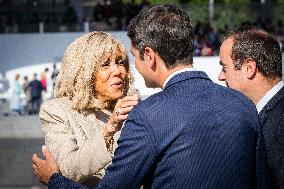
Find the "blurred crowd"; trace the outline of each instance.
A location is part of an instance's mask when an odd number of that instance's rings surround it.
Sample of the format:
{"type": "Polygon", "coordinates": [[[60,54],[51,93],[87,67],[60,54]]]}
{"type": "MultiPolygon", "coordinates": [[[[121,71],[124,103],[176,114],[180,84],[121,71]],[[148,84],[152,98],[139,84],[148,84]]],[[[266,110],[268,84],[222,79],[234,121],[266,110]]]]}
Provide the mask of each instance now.
{"type": "Polygon", "coordinates": [[[30,78],[26,75],[23,76],[19,74],[16,74],[13,82],[11,82],[11,97],[9,101],[9,107],[10,113],[15,113],[18,115],[29,115],[38,114],[41,106],[42,102],[50,98],[53,91],[53,86],[54,88],[56,78],[58,74],[58,69],[56,68],[56,64],[54,64],[53,70],[51,74],[49,74],[49,68],[45,68],[39,75],[36,73],[33,74],[33,78],[30,78]],[[50,76],[50,78],[47,77],[50,76]]]}
{"type": "MultiPolygon", "coordinates": [[[[22,12],[11,14],[6,14],[6,12],[0,12],[0,33],[9,33],[28,32],[26,31],[21,31],[21,29],[25,28],[29,25],[34,25],[38,30],[38,24],[41,23],[57,25],[59,29],[58,32],[78,31],[82,31],[82,26],[85,21],[87,21],[92,24],[96,25],[96,29],[109,30],[125,30],[130,20],[142,9],[146,8],[152,4],[147,0],[143,0],[139,3],[135,3],[134,1],[126,2],[121,1],[123,0],[111,0],[99,1],[92,7],[88,7],[82,12],[78,14],[70,1],[66,0],[62,8],[56,11],[43,13],[39,11],[27,12],[24,16],[22,12]],[[26,27],[21,27],[22,25],[26,25],[26,27]]],[[[34,5],[35,4],[30,5],[35,8],[40,6],[38,2],[34,5]]],[[[1,7],[1,1],[0,4],[1,7]]]]}
{"type": "Polygon", "coordinates": [[[94,7],[93,14],[91,20],[91,21],[100,22],[104,22],[116,29],[119,30],[126,30],[126,28],[129,22],[133,17],[137,15],[140,10],[148,8],[151,5],[149,1],[145,0],[142,0],[141,3],[137,4],[133,2],[127,2],[125,3],[120,0],[115,1],[106,1],[105,4],[99,3],[94,7]]]}
{"type": "MultiPolygon", "coordinates": [[[[202,22],[198,21],[195,26],[194,32],[195,36],[195,42],[194,40],[195,48],[194,55],[197,56],[218,56],[219,52],[220,45],[223,37],[226,32],[229,31],[229,27],[226,25],[223,29],[219,29],[217,30],[212,27],[209,22],[202,22]]],[[[284,31],[283,22],[282,20],[278,20],[274,25],[270,19],[265,22],[262,21],[259,17],[256,22],[243,22],[240,26],[251,25],[258,26],[262,28],[276,37],[280,44],[282,49],[282,52],[284,52],[284,31]]]]}

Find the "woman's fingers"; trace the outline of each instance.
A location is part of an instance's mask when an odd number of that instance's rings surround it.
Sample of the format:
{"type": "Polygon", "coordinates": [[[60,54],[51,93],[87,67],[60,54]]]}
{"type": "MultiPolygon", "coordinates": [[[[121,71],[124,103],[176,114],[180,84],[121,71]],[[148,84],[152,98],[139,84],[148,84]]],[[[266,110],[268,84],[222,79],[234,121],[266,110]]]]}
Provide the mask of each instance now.
{"type": "Polygon", "coordinates": [[[133,106],[132,107],[138,104],[138,100],[136,101],[132,101],[134,100],[130,101],[125,101],[121,104],[121,108],[129,107],[133,106]]]}
{"type": "Polygon", "coordinates": [[[124,98],[120,99],[119,99],[117,103],[122,103],[126,101],[139,101],[139,95],[134,95],[130,96],[125,96],[124,98]]]}
{"type": "Polygon", "coordinates": [[[128,96],[118,100],[116,104],[112,115],[109,123],[113,125],[111,126],[116,130],[120,130],[121,126],[122,126],[122,122],[126,120],[128,116],[128,113],[132,110],[134,106],[138,104],[139,100],[139,95],[135,94],[136,95],[128,96]]]}
{"type": "Polygon", "coordinates": [[[117,102],[116,107],[115,105],[115,110],[122,108],[133,106],[137,105],[139,101],[139,97],[138,95],[135,95],[131,96],[127,96],[122,99],[119,99],[117,102]]]}
{"type": "Polygon", "coordinates": [[[136,95],[126,96],[120,100],[139,100],[139,95],[138,94],[134,94],[136,95]]]}
{"type": "Polygon", "coordinates": [[[122,122],[126,120],[128,116],[128,114],[123,114],[125,115],[119,115],[117,119],[119,121],[117,122],[122,122]]]}
{"type": "Polygon", "coordinates": [[[120,114],[116,116],[122,115],[125,115],[129,113],[133,108],[135,106],[126,106],[128,107],[121,108],[118,110],[117,110],[119,113],[120,114]]]}

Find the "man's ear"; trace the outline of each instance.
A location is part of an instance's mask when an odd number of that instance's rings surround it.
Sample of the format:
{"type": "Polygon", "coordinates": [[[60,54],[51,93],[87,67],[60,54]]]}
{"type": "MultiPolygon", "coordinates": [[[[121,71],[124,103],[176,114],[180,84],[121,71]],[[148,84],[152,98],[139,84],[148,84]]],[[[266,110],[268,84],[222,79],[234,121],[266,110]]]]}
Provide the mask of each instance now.
{"type": "Polygon", "coordinates": [[[247,60],[246,58],[242,67],[246,70],[244,70],[246,73],[247,78],[249,79],[253,79],[255,76],[257,72],[256,62],[252,59],[251,58],[247,58],[247,60]]]}
{"type": "Polygon", "coordinates": [[[156,67],[156,59],[155,54],[156,54],[153,50],[152,48],[148,47],[146,47],[144,51],[144,61],[148,63],[152,69],[156,67]]]}

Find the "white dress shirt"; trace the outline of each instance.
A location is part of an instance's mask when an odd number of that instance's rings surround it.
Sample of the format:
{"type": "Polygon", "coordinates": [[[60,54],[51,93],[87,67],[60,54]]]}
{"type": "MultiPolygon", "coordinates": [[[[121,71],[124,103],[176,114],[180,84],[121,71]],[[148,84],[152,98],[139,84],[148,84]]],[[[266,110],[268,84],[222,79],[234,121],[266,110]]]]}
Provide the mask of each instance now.
{"type": "Polygon", "coordinates": [[[274,95],[284,86],[284,82],[282,81],[280,81],[280,82],[267,92],[262,98],[256,105],[256,107],[259,114],[260,112],[263,108],[274,95]]]}
{"type": "Polygon", "coordinates": [[[196,71],[196,69],[194,68],[184,68],[182,69],[177,71],[169,75],[168,77],[163,84],[163,88],[161,89],[164,89],[169,80],[175,76],[176,75],[183,72],[190,71],[196,71]]]}

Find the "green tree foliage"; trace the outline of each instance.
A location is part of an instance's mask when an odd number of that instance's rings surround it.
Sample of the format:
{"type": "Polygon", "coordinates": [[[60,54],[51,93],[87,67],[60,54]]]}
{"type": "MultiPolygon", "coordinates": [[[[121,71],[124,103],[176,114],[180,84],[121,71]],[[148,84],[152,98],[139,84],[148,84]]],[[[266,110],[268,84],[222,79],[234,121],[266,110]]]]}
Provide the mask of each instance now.
{"type": "MultiPolygon", "coordinates": [[[[223,29],[227,24],[230,28],[234,28],[240,26],[242,22],[247,21],[255,21],[255,20],[257,16],[258,12],[250,10],[251,1],[249,0],[215,0],[214,3],[214,13],[213,22],[210,24],[215,27],[213,28],[223,29]]],[[[195,24],[198,21],[204,22],[208,22],[209,20],[209,1],[207,0],[192,0],[187,3],[183,5],[182,6],[186,8],[187,11],[191,16],[195,24]]]]}
{"type": "Polygon", "coordinates": [[[227,24],[230,28],[234,28],[240,26],[242,22],[247,21],[254,21],[256,16],[252,13],[254,12],[249,11],[250,7],[250,0],[224,0],[224,3],[216,3],[214,14],[214,20],[213,25],[214,25],[218,28],[223,28],[227,24]]]}
{"type": "MultiPolygon", "coordinates": [[[[214,28],[223,29],[226,25],[230,28],[235,28],[240,26],[244,22],[255,22],[261,14],[261,6],[260,1],[244,0],[214,0],[214,16],[213,21],[211,24],[214,28]]],[[[191,17],[194,25],[199,21],[204,22],[209,22],[209,0],[148,0],[153,4],[157,4],[172,3],[180,5],[191,17]]],[[[274,23],[278,20],[283,20],[284,10],[284,0],[271,0],[272,5],[271,8],[271,19],[274,23]]],[[[136,3],[139,3],[143,0],[135,0],[136,3]]]]}
{"type": "Polygon", "coordinates": [[[284,17],[283,19],[284,13],[284,0],[276,0],[276,1],[273,7],[272,16],[274,19],[274,21],[280,20],[284,21],[284,17]]]}

